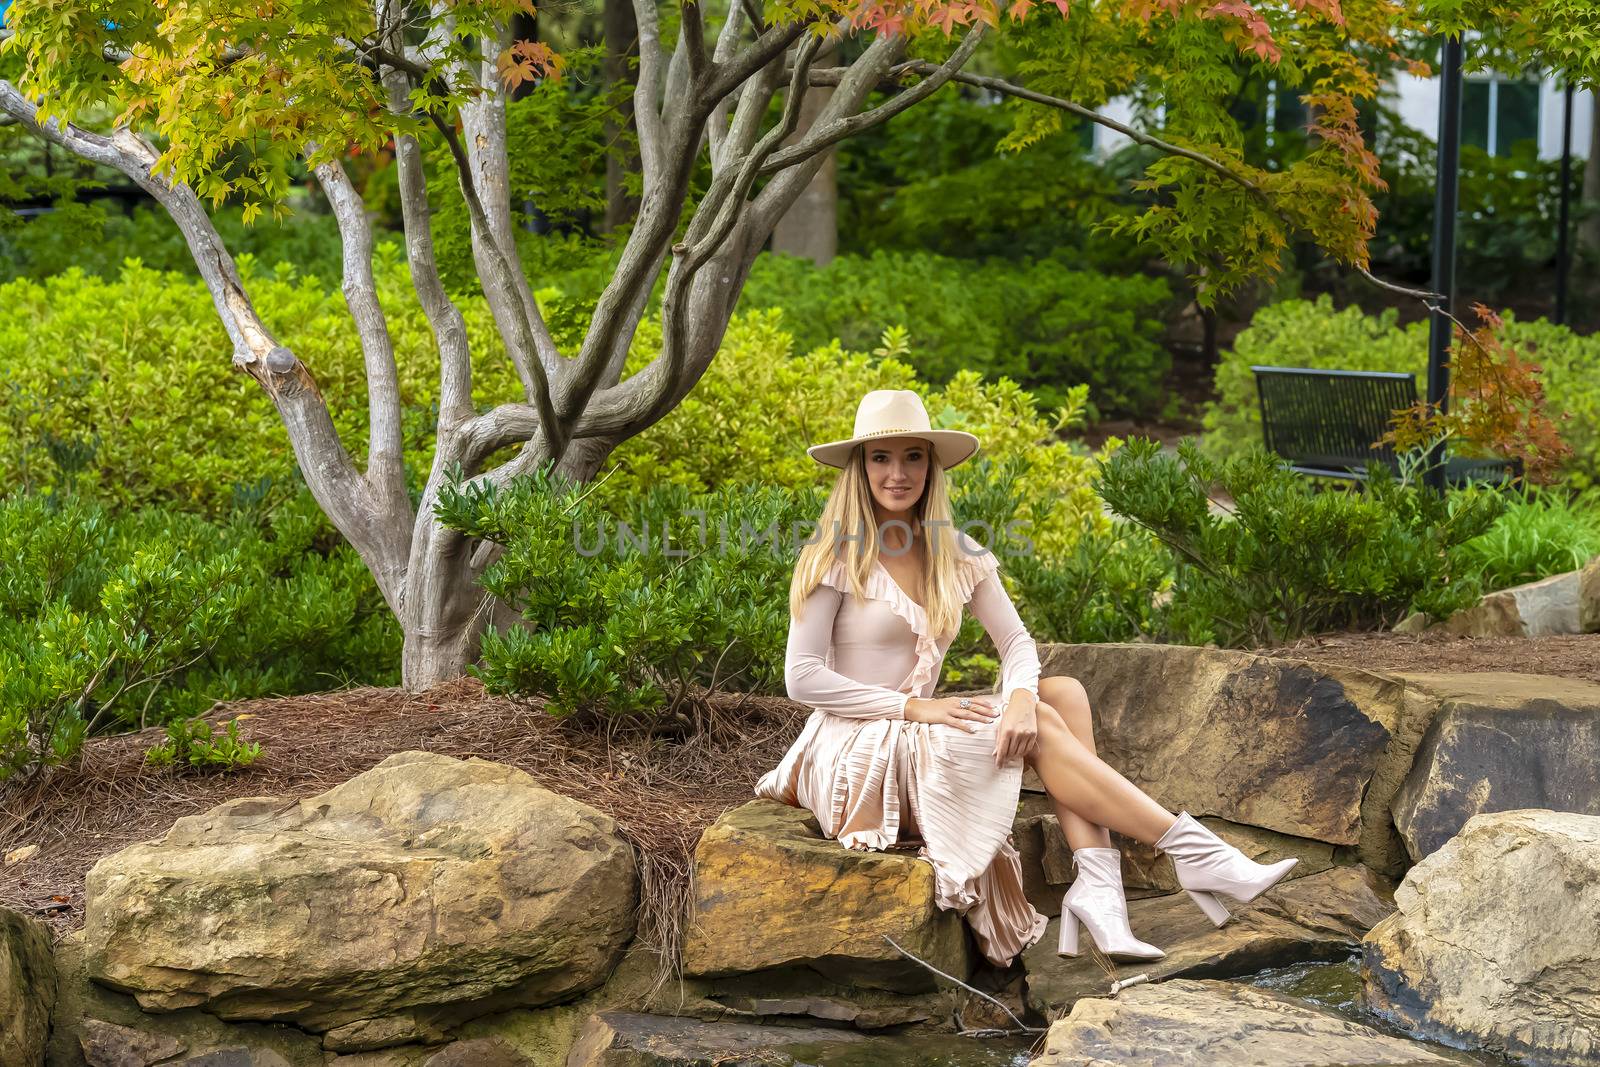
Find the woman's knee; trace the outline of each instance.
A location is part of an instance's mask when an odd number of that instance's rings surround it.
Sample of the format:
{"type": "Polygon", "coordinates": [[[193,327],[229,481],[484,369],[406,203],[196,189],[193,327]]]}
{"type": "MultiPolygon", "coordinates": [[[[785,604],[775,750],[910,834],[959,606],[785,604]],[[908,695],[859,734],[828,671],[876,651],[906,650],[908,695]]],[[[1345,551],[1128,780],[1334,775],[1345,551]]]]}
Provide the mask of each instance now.
{"type": "Polygon", "coordinates": [[[1068,676],[1051,676],[1040,680],[1040,692],[1042,700],[1048,700],[1066,724],[1080,739],[1092,743],[1092,716],[1086,690],[1078,679],[1068,676]]]}

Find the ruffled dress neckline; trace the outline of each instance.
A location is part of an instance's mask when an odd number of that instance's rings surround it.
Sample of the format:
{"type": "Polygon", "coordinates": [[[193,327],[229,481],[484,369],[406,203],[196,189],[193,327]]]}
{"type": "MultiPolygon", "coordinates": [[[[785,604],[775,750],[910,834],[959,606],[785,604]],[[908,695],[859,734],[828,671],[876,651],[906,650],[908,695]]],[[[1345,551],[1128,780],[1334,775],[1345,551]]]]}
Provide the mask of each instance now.
{"type": "MultiPolygon", "coordinates": [[[[906,679],[896,688],[919,696],[927,683],[935,679],[943,656],[938,636],[931,634],[927,610],[911,598],[893,577],[880,559],[875,557],[863,586],[863,596],[884,602],[896,616],[906,623],[916,636],[916,663],[906,679]]],[[[964,604],[969,600],[975,587],[999,566],[991,552],[958,557],[958,591],[964,604]]],[[[846,595],[853,593],[843,561],[835,560],[822,581],[846,595]]]]}

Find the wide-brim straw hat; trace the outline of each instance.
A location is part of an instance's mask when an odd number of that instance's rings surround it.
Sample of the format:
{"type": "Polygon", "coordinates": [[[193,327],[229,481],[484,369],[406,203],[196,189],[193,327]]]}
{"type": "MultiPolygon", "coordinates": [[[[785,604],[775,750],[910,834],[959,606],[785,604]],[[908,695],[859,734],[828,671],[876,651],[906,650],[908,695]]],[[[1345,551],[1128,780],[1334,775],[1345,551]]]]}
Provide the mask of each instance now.
{"type": "Polygon", "coordinates": [[[976,436],[965,431],[932,429],[920,395],[910,390],[873,390],[861,397],[856,415],[853,436],[847,439],[816,444],[807,448],[807,454],[819,463],[838,468],[845,467],[855,446],[877,438],[901,436],[914,436],[928,441],[942,469],[948,469],[971,458],[981,443],[976,436]]]}

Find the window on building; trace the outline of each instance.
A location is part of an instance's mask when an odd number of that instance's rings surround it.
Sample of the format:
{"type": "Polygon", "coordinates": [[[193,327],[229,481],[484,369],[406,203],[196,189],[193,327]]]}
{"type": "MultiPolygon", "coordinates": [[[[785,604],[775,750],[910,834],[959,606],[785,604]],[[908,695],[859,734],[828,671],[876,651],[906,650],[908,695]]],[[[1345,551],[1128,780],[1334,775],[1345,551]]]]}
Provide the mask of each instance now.
{"type": "Polygon", "coordinates": [[[1519,141],[1538,139],[1540,108],[1540,86],[1537,81],[1505,79],[1498,77],[1468,79],[1463,86],[1462,138],[1464,143],[1478,146],[1492,156],[1510,156],[1519,141]]]}

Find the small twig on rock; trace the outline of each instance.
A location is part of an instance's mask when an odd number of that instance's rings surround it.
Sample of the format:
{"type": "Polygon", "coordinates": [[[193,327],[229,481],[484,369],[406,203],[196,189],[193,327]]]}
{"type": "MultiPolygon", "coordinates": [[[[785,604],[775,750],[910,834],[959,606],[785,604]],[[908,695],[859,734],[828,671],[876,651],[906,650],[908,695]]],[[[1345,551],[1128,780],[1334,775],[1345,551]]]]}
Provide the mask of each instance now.
{"type": "Polygon", "coordinates": [[[1026,1026],[1004,1003],[943,971],[906,950],[887,935],[882,935],[885,941],[903,955],[939,976],[998,1007],[1017,1024],[1019,1031],[992,1031],[988,1030],[968,1031],[961,1031],[962,1036],[989,1036],[993,1033],[1012,1033],[1039,1034],[1046,1033],[1044,1029],[1026,1026]]]}
{"type": "Polygon", "coordinates": [[[1111,993],[1114,997],[1122,990],[1133,986],[1150,982],[1149,974],[1141,973],[1126,979],[1115,981],[1111,984],[1111,993]]]}

